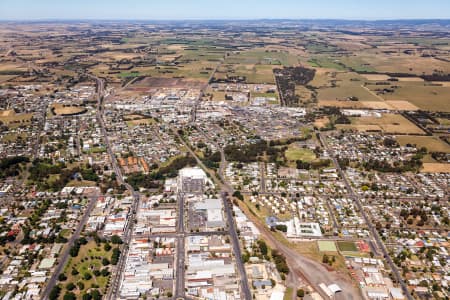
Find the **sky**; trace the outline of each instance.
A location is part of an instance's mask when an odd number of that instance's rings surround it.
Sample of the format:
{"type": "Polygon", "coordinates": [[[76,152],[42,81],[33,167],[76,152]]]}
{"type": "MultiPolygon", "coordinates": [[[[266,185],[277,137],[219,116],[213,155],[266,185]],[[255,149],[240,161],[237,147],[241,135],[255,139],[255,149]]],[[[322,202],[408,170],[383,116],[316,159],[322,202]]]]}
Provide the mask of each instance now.
{"type": "Polygon", "coordinates": [[[0,20],[25,20],[72,19],[117,20],[121,19],[132,20],[179,20],[200,19],[204,20],[215,19],[260,19],[264,18],[273,19],[343,19],[372,20],[397,19],[450,19],[450,0],[309,0],[154,0],[0,0],[0,20]]]}

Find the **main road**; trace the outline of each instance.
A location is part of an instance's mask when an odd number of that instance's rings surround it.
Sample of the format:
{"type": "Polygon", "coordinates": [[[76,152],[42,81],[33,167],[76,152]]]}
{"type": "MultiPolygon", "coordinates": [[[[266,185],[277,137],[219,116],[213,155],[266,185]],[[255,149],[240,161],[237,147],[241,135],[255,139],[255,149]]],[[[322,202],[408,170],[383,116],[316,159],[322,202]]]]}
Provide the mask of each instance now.
{"type": "Polygon", "coordinates": [[[228,227],[230,236],[235,255],[236,263],[240,277],[241,290],[245,300],[251,300],[252,298],[250,290],[248,283],[248,279],[242,259],[239,241],[233,216],[232,208],[227,199],[226,195],[229,191],[227,186],[222,183],[216,176],[214,173],[209,171],[208,169],[198,157],[188,144],[187,144],[174,128],[171,128],[173,133],[178,137],[181,143],[185,146],[188,151],[196,160],[198,165],[206,172],[210,175],[214,182],[220,186],[222,190],[221,195],[223,202],[226,215],[227,213],[228,227]]]}
{"type": "Polygon", "coordinates": [[[130,184],[126,183],[123,177],[122,172],[117,162],[117,159],[112,149],[105,126],[103,115],[104,108],[103,107],[103,102],[105,94],[105,87],[104,82],[102,79],[92,75],[88,75],[96,81],[97,85],[97,117],[103,137],[113,170],[115,172],[117,181],[121,184],[125,186],[130,193],[134,200],[128,215],[127,222],[124,230],[122,251],[115,271],[112,276],[111,286],[108,292],[107,299],[116,299],[119,289],[122,277],[122,274],[126,265],[127,254],[132,236],[133,227],[135,222],[136,214],[139,207],[140,195],[130,184]]]}
{"type": "Polygon", "coordinates": [[[175,293],[176,298],[184,298],[185,294],[185,239],[184,216],[184,195],[181,191],[178,194],[178,213],[177,236],[176,261],[177,261],[176,272],[176,280],[175,293]]]}

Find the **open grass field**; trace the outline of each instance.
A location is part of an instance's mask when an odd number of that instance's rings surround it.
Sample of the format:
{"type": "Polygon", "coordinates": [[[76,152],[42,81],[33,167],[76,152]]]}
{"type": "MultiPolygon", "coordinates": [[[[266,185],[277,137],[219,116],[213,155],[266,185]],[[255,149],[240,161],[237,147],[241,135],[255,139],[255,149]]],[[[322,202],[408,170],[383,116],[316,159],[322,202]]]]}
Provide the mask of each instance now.
{"type": "Polygon", "coordinates": [[[398,81],[403,82],[423,82],[424,80],[422,78],[418,77],[395,77],[398,81]]]}
{"type": "Polygon", "coordinates": [[[317,97],[319,101],[324,100],[346,100],[352,97],[356,97],[360,101],[380,101],[380,98],[378,97],[362,86],[365,80],[365,79],[358,74],[353,72],[338,72],[335,77],[330,77],[328,81],[336,83],[334,87],[325,87],[319,89],[317,97]]]}
{"type": "Polygon", "coordinates": [[[334,241],[319,241],[317,242],[318,246],[320,252],[337,252],[337,250],[336,245],[334,241]]]}
{"type": "Polygon", "coordinates": [[[424,132],[414,124],[402,116],[398,114],[383,114],[381,118],[375,117],[354,117],[350,118],[353,124],[347,125],[338,125],[339,128],[351,128],[355,129],[359,131],[381,131],[385,133],[394,134],[424,134],[424,132]]]}
{"type": "Polygon", "coordinates": [[[386,102],[384,101],[363,101],[365,102],[361,102],[364,107],[371,109],[380,109],[385,110],[383,109],[391,110],[394,108],[386,102]]]}
{"type": "Polygon", "coordinates": [[[14,78],[18,76],[15,75],[0,75],[0,83],[4,83],[8,81],[9,80],[13,79],[14,78]]]}
{"type": "Polygon", "coordinates": [[[400,100],[407,101],[413,105],[423,110],[435,111],[450,112],[450,87],[436,86],[424,85],[424,83],[416,82],[404,82],[396,84],[399,88],[395,89],[393,93],[381,95],[384,99],[389,101],[393,100],[397,101],[400,100]]]}
{"type": "Polygon", "coordinates": [[[311,59],[308,62],[311,67],[318,68],[324,68],[336,70],[341,71],[346,70],[345,66],[341,65],[338,61],[332,58],[328,57],[323,57],[319,56],[311,59]]]}
{"type": "Polygon", "coordinates": [[[155,124],[155,120],[152,118],[145,118],[143,119],[139,119],[127,121],[126,122],[129,127],[132,127],[142,125],[151,125],[155,124]]]}
{"type": "Polygon", "coordinates": [[[379,101],[379,99],[373,95],[361,86],[354,84],[343,83],[336,87],[331,87],[319,89],[318,96],[319,101],[324,100],[346,100],[352,97],[355,97],[361,101],[379,101]]]}
{"type": "Polygon", "coordinates": [[[355,109],[366,108],[363,103],[364,102],[356,101],[350,101],[330,100],[319,100],[318,102],[318,106],[321,107],[330,107],[347,108],[351,108],[355,109]]]}
{"type": "Polygon", "coordinates": [[[283,300],[292,300],[293,298],[294,291],[292,287],[287,287],[285,292],[283,300]]]}
{"type": "Polygon", "coordinates": [[[14,74],[9,74],[11,73],[22,72],[26,72],[27,70],[27,68],[18,63],[12,62],[8,62],[4,61],[0,66],[0,75],[16,75],[14,74]]]}
{"type": "Polygon", "coordinates": [[[450,173],[450,164],[448,163],[423,163],[423,167],[421,170],[422,173],[450,173]]]}
{"type": "Polygon", "coordinates": [[[382,54],[372,49],[364,50],[351,56],[340,57],[340,61],[346,66],[353,69],[358,72],[372,72],[374,71],[390,73],[404,73],[421,75],[422,73],[431,74],[436,70],[441,70],[447,73],[450,73],[450,63],[443,61],[441,61],[431,57],[424,57],[413,55],[407,55],[402,53],[398,54],[382,54]]]}
{"type": "Polygon", "coordinates": [[[302,148],[299,147],[294,144],[291,144],[288,149],[287,149],[285,154],[288,161],[294,162],[298,160],[301,160],[306,162],[310,162],[316,159],[316,157],[315,153],[308,149],[302,148]]]}
{"type": "Polygon", "coordinates": [[[95,181],[79,180],[71,180],[67,185],[67,186],[72,187],[92,187],[96,186],[96,182],[95,181]]]}
{"type": "MultiPolygon", "coordinates": [[[[98,247],[94,241],[90,241],[88,244],[81,246],[78,256],[70,258],[68,263],[65,268],[64,273],[67,277],[67,280],[63,282],[65,286],[69,282],[76,284],[78,282],[83,282],[84,286],[84,289],[76,288],[73,291],[80,299],[82,294],[90,289],[93,284],[98,286],[99,291],[104,295],[106,292],[106,288],[109,278],[108,276],[97,276],[92,272],[95,270],[99,270],[106,268],[102,263],[103,258],[111,259],[112,251],[105,251],[102,244],[98,247]],[[92,278],[88,279],[83,278],[87,273],[91,275],[92,278]],[[74,275],[71,270],[76,270],[78,274],[74,275]]],[[[65,292],[64,288],[59,299],[62,299],[65,292]]]]}
{"type": "Polygon", "coordinates": [[[439,123],[439,124],[443,125],[448,126],[450,125],[450,119],[441,118],[437,118],[437,119],[439,123]]]}
{"type": "Polygon", "coordinates": [[[314,122],[314,126],[320,129],[321,128],[323,128],[327,126],[328,123],[329,125],[330,120],[329,118],[325,116],[325,117],[320,118],[315,120],[314,122]]]}
{"type": "Polygon", "coordinates": [[[274,66],[270,65],[250,65],[237,65],[233,66],[233,73],[229,73],[229,75],[236,76],[246,76],[246,82],[252,84],[275,84],[275,80],[274,76],[273,71],[274,66]]]}
{"type": "Polygon", "coordinates": [[[276,51],[264,48],[255,49],[246,51],[242,51],[238,53],[231,55],[226,58],[226,63],[235,64],[251,64],[270,65],[287,66],[291,66],[298,65],[299,61],[298,57],[285,51],[276,51]]]}
{"type": "Polygon", "coordinates": [[[354,242],[340,241],[338,241],[337,244],[339,251],[344,252],[357,252],[358,250],[358,249],[354,242]]]}
{"type": "Polygon", "coordinates": [[[313,69],[317,70],[313,79],[313,80],[308,84],[317,88],[329,86],[330,82],[329,83],[331,73],[335,72],[335,70],[326,68],[321,68],[317,67],[313,69]]]}
{"type": "Polygon", "coordinates": [[[5,134],[1,140],[1,142],[7,143],[10,142],[15,142],[18,140],[23,140],[27,138],[27,133],[7,133],[9,134],[5,134]]]}
{"type": "Polygon", "coordinates": [[[33,114],[32,113],[20,114],[16,114],[14,110],[3,110],[5,111],[0,111],[0,122],[12,128],[21,126],[22,125],[29,125],[33,116],[33,114]]]}
{"type": "Polygon", "coordinates": [[[88,110],[84,107],[76,106],[64,106],[56,104],[53,106],[53,110],[56,115],[64,116],[65,115],[71,115],[84,113],[88,110]]]}
{"type": "Polygon", "coordinates": [[[428,136],[397,136],[396,139],[399,144],[403,146],[407,144],[416,145],[416,147],[420,148],[422,147],[426,147],[429,152],[441,152],[450,153],[450,146],[443,141],[436,137],[428,136]]]}
{"type": "Polygon", "coordinates": [[[126,90],[140,89],[159,88],[186,88],[199,89],[203,87],[204,83],[200,81],[195,80],[191,80],[179,78],[152,77],[146,77],[141,80],[136,81],[129,85],[126,90]]]}
{"type": "Polygon", "coordinates": [[[364,78],[370,81],[385,81],[391,78],[390,77],[390,76],[382,74],[361,74],[364,78]]]}

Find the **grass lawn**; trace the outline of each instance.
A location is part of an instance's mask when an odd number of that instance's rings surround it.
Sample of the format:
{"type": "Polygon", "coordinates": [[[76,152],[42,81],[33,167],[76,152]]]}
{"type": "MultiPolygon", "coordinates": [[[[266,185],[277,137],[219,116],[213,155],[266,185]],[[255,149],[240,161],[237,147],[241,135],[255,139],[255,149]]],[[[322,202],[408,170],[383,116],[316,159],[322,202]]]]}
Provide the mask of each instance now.
{"type": "Polygon", "coordinates": [[[71,230],[69,229],[62,229],[60,233],[62,236],[66,238],[70,237],[71,234],[71,230]]]}
{"type": "Polygon", "coordinates": [[[337,245],[340,251],[349,252],[357,252],[358,250],[354,242],[339,241],[338,240],[337,245]]]}
{"type": "Polygon", "coordinates": [[[7,133],[9,134],[5,134],[2,140],[2,142],[15,142],[19,139],[21,139],[23,140],[27,138],[27,133],[7,133]]]}
{"type": "Polygon", "coordinates": [[[316,159],[316,156],[314,152],[308,149],[298,147],[294,145],[290,145],[285,154],[287,159],[287,160],[295,162],[296,160],[300,160],[308,162],[311,162],[316,159]]]}
{"type": "Polygon", "coordinates": [[[33,113],[28,113],[16,114],[14,110],[3,110],[5,111],[0,111],[0,122],[11,128],[15,128],[20,126],[23,125],[29,125],[31,124],[31,120],[33,116],[33,113]]]}
{"type": "Polygon", "coordinates": [[[292,287],[288,287],[286,290],[286,292],[285,292],[283,300],[292,300],[293,298],[292,299],[294,291],[292,287]]]}
{"type": "Polygon", "coordinates": [[[106,292],[106,287],[110,276],[95,276],[93,272],[96,270],[100,270],[107,267],[102,265],[102,259],[104,258],[111,259],[112,251],[104,251],[104,244],[97,245],[94,241],[90,241],[88,244],[81,246],[78,256],[74,257],[70,257],[69,261],[65,268],[64,273],[67,277],[67,281],[61,282],[64,288],[62,289],[60,299],[62,299],[67,290],[65,287],[68,283],[74,283],[75,285],[79,282],[83,282],[84,286],[83,290],[78,287],[73,290],[73,291],[78,297],[88,290],[94,285],[97,285],[100,292],[104,295],[106,292]],[[91,279],[87,280],[83,278],[87,272],[93,277],[91,279]],[[72,270],[77,270],[78,274],[76,275],[72,275],[72,270]]]}
{"type": "Polygon", "coordinates": [[[94,181],[80,180],[82,181],[76,180],[71,180],[67,185],[67,186],[74,187],[89,187],[96,186],[96,182],[94,181]]]}
{"type": "Polygon", "coordinates": [[[145,118],[143,119],[139,119],[126,121],[127,125],[130,127],[132,127],[142,125],[154,125],[156,123],[154,119],[152,118],[145,118]]]}
{"type": "Polygon", "coordinates": [[[318,242],[319,251],[324,252],[337,252],[336,244],[332,241],[318,241],[317,244],[318,242]]]}
{"type": "Polygon", "coordinates": [[[84,107],[74,106],[64,106],[60,104],[55,104],[54,106],[53,104],[54,112],[57,115],[65,115],[78,114],[86,112],[88,110],[84,107]]]}

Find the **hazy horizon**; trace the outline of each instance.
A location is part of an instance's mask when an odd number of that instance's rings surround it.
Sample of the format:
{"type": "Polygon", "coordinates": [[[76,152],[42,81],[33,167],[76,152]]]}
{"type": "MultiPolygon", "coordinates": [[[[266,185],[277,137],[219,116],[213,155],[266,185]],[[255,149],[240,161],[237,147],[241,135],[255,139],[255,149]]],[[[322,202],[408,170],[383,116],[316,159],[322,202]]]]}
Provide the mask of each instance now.
{"type": "Polygon", "coordinates": [[[410,20],[445,20],[450,19],[450,1],[442,0],[431,0],[426,3],[420,2],[412,3],[406,0],[398,0],[393,3],[387,0],[374,1],[362,3],[356,0],[344,0],[340,1],[322,0],[307,3],[303,1],[287,0],[274,1],[264,0],[256,0],[217,2],[202,0],[183,1],[179,0],[152,1],[136,0],[132,1],[104,0],[90,1],[86,0],[70,1],[61,1],[43,0],[39,1],[25,0],[19,0],[12,2],[0,2],[0,20],[7,21],[91,20],[158,21],[255,20],[267,19],[272,20],[338,20],[361,21],[410,20]]]}

